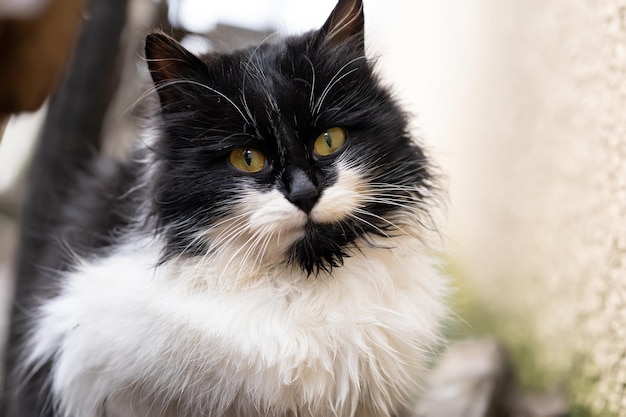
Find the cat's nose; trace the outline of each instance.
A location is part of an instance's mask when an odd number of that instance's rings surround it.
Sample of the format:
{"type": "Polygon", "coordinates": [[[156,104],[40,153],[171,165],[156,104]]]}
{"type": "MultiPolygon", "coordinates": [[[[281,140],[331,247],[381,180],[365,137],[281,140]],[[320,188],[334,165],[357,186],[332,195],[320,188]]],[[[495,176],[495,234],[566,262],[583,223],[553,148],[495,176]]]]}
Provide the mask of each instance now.
{"type": "Polygon", "coordinates": [[[318,188],[307,174],[302,170],[298,169],[291,172],[289,182],[289,191],[286,198],[293,204],[308,214],[312,209],[316,202],[319,196],[319,192],[318,188]]]}

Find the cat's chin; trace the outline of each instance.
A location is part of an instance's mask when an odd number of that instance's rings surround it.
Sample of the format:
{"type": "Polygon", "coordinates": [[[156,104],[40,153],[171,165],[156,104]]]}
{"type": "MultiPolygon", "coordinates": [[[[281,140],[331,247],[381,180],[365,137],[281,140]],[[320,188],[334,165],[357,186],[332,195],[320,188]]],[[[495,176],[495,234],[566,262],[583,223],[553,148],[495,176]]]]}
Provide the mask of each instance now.
{"type": "Polygon", "coordinates": [[[287,259],[288,263],[297,265],[309,275],[318,275],[323,272],[330,273],[334,267],[342,266],[344,258],[349,256],[347,249],[356,237],[353,233],[348,233],[342,228],[340,224],[316,224],[310,221],[305,228],[301,236],[292,244],[287,253],[287,259]]]}

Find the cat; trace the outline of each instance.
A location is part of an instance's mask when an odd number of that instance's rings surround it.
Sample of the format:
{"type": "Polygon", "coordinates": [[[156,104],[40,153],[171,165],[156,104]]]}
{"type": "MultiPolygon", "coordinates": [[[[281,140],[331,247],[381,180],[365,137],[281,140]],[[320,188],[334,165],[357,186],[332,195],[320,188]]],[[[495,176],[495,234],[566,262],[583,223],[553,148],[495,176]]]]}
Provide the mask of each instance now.
{"type": "MultiPolygon", "coordinates": [[[[263,43],[246,49],[197,57],[162,32],[153,32],[146,37],[145,54],[159,104],[151,124],[129,159],[112,164],[102,161],[68,202],[66,227],[58,233],[67,256],[55,279],[59,287],[39,297],[36,312],[31,314],[22,367],[22,389],[35,383],[41,394],[31,414],[65,417],[236,417],[383,417],[406,415],[437,344],[445,315],[446,280],[438,267],[435,245],[437,234],[433,215],[440,208],[437,174],[424,149],[411,137],[408,118],[390,92],[380,83],[372,61],[365,56],[363,3],[359,0],[340,0],[320,29],[263,43]]],[[[20,401],[19,386],[11,401],[20,401]]]]}

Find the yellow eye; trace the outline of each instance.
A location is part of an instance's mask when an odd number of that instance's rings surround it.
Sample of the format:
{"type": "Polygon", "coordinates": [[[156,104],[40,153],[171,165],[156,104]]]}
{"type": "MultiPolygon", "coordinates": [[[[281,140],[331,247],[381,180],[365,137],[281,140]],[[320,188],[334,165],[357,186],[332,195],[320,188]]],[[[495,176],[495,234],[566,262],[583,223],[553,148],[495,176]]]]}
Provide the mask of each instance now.
{"type": "Polygon", "coordinates": [[[265,167],[266,159],[264,155],[258,150],[247,148],[237,148],[230,152],[229,159],[230,163],[239,170],[249,173],[255,173],[260,171],[265,167]]]}
{"type": "Polygon", "coordinates": [[[346,138],[346,134],[344,129],[338,127],[334,127],[327,130],[317,137],[314,144],[314,151],[316,155],[321,156],[327,156],[332,154],[336,152],[341,148],[344,143],[346,138]]]}

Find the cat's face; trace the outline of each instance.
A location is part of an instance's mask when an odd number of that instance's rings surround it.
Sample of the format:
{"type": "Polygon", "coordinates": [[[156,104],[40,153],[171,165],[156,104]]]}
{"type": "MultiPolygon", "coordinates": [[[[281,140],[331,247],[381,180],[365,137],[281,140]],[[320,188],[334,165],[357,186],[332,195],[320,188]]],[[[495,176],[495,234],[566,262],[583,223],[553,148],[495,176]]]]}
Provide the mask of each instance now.
{"type": "Polygon", "coordinates": [[[431,175],[423,153],[410,139],[405,116],[385,89],[380,86],[364,54],[362,5],[358,0],[341,0],[321,30],[229,54],[217,54],[197,59],[166,35],[154,34],[147,37],[146,54],[160,99],[164,134],[156,152],[161,156],[156,199],[157,214],[168,241],[166,259],[179,255],[206,256],[228,246],[234,263],[273,261],[297,264],[309,274],[329,271],[360,245],[371,243],[371,236],[390,238],[403,232],[402,226],[419,220],[431,175]]]}

